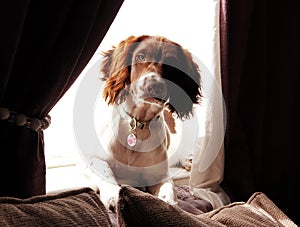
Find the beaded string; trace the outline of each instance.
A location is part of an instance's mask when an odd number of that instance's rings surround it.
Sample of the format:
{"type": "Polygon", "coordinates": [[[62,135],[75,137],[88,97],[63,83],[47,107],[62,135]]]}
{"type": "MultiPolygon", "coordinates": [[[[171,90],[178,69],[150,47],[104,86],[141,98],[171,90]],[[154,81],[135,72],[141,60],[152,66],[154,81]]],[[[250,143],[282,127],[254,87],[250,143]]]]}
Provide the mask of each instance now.
{"type": "Polygon", "coordinates": [[[23,126],[30,129],[34,131],[39,131],[44,130],[48,128],[51,122],[51,118],[50,115],[46,115],[43,119],[33,118],[28,117],[21,113],[16,113],[18,112],[11,111],[7,108],[3,107],[0,107],[0,120],[6,120],[10,122],[14,123],[18,126],[22,127],[23,126]]]}

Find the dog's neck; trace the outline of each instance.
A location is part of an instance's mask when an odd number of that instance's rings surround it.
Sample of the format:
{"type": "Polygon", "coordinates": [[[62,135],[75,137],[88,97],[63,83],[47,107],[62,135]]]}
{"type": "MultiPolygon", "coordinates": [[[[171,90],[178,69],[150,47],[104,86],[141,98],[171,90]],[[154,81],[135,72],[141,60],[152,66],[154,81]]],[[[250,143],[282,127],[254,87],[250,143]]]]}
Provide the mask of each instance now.
{"type": "Polygon", "coordinates": [[[131,98],[131,96],[128,96],[125,102],[122,103],[121,106],[126,113],[133,118],[134,118],[139,122],[149,122],[158,117],[162,112],[164,108],[164,105],[153,102],[148,102],[143,100],[139,100],[137,101],[131,98]]]}
{"type": "Polygon", "coordinates": [[[159,105],[155,103],[149,103],[142,100],[134,103],[132,99],[127,98],[126,101],[121,104],[117,107],[120,117],[118,132],[118,136],[119,140],[123,145],[131,150],[143,150],[152,150],[162,142],[166,136],[165,133],[165,128],[163,118],[163,105],[159,105]]]}
{"type": "Polygon", "coordinates": [[[128,123],[131,128],[136,128],[143,129],[149,126],[149,124],[150,124],[154,123],[158,121],[160,117],[160,114],[159,114],[155,117],[154,118],[147,121],[143,121],[139,120],[141,118],[138,118],[134,115],[133,115],[127,111],[123,105],[122,105],[117,109],[119,109],[118,111],[121,117],[121,118],[126,119],[128,123]]]}

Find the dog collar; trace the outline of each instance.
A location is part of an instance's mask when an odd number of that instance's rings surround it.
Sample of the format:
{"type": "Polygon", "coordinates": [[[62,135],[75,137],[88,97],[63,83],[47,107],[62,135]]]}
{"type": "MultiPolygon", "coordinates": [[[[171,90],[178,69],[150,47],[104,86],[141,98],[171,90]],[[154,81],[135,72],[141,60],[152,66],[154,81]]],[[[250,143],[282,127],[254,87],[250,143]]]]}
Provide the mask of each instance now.
{"type": "Polygon", "coordinates": [[[136,145],[137,141],[136,130],[137,128],[142,129],[143,129],[148,125],[149,125],[158,121],[160,117],[160,115],[159,115],[153,119],[147,122],[145,122],[139,121],[125,110],[123,106],[120,109],[120,114],[122,118],[128,119],[129,130],[129,134],[127,137],[127,143],[130,147],[134,147],[136,145]]]}
{"type": "Polygon", "coordinates": [[[135,128],[144,129],[147,124],[150,124],[146,122],[144,122],[136,121],[138,120],[134,117],[130,117],[129,121],[129,125],[132,130],[137,129],[135,128]]]}
{"type": "Polygon", "coordinates": [[[144,122],[142,121],[137,120],[137,118],[133,116],[125,110],[123,106],[120,109],[120,114],[123,119],[127,119],[128,121],[129,127],[136,129],[136,128],[143,129],[148,125],[149,125],[158,121],[160,117],[159,113],[156,117],[149,121],[144,122]]]}

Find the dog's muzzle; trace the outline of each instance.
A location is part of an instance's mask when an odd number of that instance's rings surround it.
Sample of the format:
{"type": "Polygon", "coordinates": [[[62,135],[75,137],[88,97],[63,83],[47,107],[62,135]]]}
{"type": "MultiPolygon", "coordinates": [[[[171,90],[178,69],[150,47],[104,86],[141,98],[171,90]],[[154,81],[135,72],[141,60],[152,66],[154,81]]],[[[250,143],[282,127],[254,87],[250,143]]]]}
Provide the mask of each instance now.
{"type": "Polygon", "coordinates": [[[143,99],[152,98],[165,100],[167,97],[167,86],[165,80],[159,75],[155,73],[149,73],[140,78],[137,83],[138,96],[143,99]]]}

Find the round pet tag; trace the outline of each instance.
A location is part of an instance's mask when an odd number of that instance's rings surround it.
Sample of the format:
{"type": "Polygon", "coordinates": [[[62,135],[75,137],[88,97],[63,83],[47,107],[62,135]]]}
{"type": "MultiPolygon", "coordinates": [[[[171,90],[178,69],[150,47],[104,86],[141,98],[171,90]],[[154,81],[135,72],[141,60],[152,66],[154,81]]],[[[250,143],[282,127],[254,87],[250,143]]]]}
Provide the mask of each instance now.
{"type": "Polygon", "coordinates": [[[135,135],[132,133],[128,135],[127,140],[128,145],[132,147],[136,145],[137,140],[135,135]]]}

